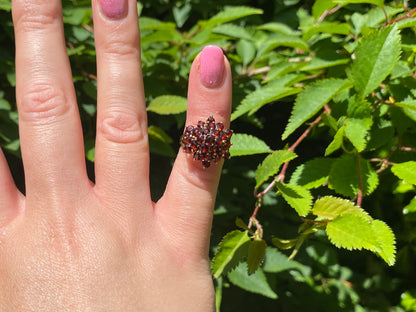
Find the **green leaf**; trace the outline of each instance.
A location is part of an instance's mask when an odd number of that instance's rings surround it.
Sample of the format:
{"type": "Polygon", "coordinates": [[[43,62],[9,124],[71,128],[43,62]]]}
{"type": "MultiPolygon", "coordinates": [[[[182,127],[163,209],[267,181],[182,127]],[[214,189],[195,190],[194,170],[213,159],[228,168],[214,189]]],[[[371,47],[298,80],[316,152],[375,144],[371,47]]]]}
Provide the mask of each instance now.
{"type": "Polygon", "coordinates": [[[298,240],[299,239],[282,239],[277,237],[273,237],[272,239],[272,243],[278,248],[282,250],[292,249],[297,244],[298,240]]]}
{"type": "Polygon", "coordinates": [[[389,226],[382,221],[378,220],[373,220],[372,225],[373,229],[378,239],[379,244],[378,246],[380,250],[377,254],[390,266],[394,265],[395,261],[395,255],[396,251],[395,244],[395,237],[392,231],[389,226]]]}
{"type": "Polygon", "coordinates": [[[255,240],[251,241],[248,249],[247,264],[248,270],[248,274],[250,275],[257,271],[257,270],[263,262],[264,261],[264,257],[267,245],[265,241],[261,239],[262,240],[253,239],[255,240]]]}
{"type": "Polygon", "coordinates": [[[0,98],[0,110],[5,110],[9,111],[11,110],[11,106],[9,102],[6,99],[0,98]]]}
{"type": "Polygon", "coordinates": [[[254,113],[263,106],[271,102],[300,92],[302,90],[299,88],[293,88],[282,86],[278,86],[276,87],[264,87],[249,94],[244,98],[239,106],[234,111],[231,116],[231,121],[232,121],[246,113],[250,115],[254,113]]]}
{"type": "Polygon", "coordinates": [[[296,101],[294,105],[290,119],[282,136],[282,140],[284,140],[306,121],[312,117],[334,96],[350,86],[350,82],[348,80],[338,79],[324,79],[307,86],[302,92],[298,94],[296,101]]]}
{"type": "Polygon", "coordinates": [[[259,14],[263,14],[263,10],[244,6],[230,6],[225,8],[225,9],[206,21],[199,22],[204,28],[211,27],[226,23],[247,16],[259,14]]]}
{"type": "Polygon", "coordinates": [[[277,187],[282,194],[283,197],[290,206],[295,209],[299,216],[306,216],[309,212],[311,208],[313,198],[311,194],[307,189],[302,187],[298,185],[290,185],[288,184],[276,183],[277,187]]]}
{"type": "Polygon", "coordinates": [[[300,32],[297,31],[288,26],[288,25],[281,23],[273,22],[269,22],[271,23],[268,23],[258,26],[257,29],[269,31],[287,35],[296,35],[300,33],[300,32]]]}
{"type": "Polygon", "coordinates": [[[350,250],[357,249],[359,250],[363,248],[374,252],[380,252],[378,239],[372,225],[371,221],[354,214],[343,214],[327,224],[326,231],[328,236],[332,244],[339,248],[344,248],[350,250]]]}
{"type": "Polygon", "coordinates": [[[407,161],[409,162],[400,163],[396,164],[391,167],[391,170],[398,178],[414,185],[416,185],[416,161],[407,161]]]}
{"type": "Polygon", "coordinates": [[[149,149],[151,153],[155,153],[164,156],[170,157],[174,157],[176,154],[172,147],[170,145],[173,141],[161,128],[152,125],[148,127],[149,143],[149,149]]]}
{"type": "Polygon", "coordinates": [[[162,142],[167,143],[169,144],[173,142],[172,138],[170,138],[168,134],[159,127],[152,125],[148,127],[148,134],[154,138],[162,142]]]}
{"type": "MultiPolygon", "coordinates": [[[[335,190],[339,194],[352,198],[358,194],[360,184],[359,180],[357,156],[345,154],[340,157],[341,158],[336,159],[331,168],[328,182],[330,188],[335,190]]],[[[360,165],[361,171],[362,189],[364,195],[369,195],[374,191],[378,184],[378,175],[373,169],[368,161],[362,158],[361,159],[360,165]]]]}
{"type": "Polygon", "coordinates": [[[328,146],[325,151],[325,156],[327,156],[331,154],[343,146],[343,140],[346,126],[343,126],[339,128],[335,135],[333,140],[328,146]]]}
{"type": "Polygon", "coordinates": [[[269,37],[266,44],[262,46],[259,50],[259,55],[262,55],[266,53],[279,47],[287,47],[299,49],[305,51],[309,51],[309,47],[307,43],[296,35],[290,35],[276,34],[276,35],[269,37]]]}
{"type": "Polygon", "coordinates": [[[147,108],[148,111],[154,112],[158,114],[164,115],[177,114],[186,111],[187,107],[187,99],[179,96],[171,95],[164,95],[157,97],[151,101],[147,108]]]}
{"type": "Polygon", "coordinates": [[[247,232],[243,232],[236,230],[226,234],[223,238],[218,247],[218,250],[214,257],[212,261],[211,268],[214,278],[219,278],[221,275],[226,274],[231,270],[236,267],[237,264],[246,258],[248,250],[250,239],[247,234],[247,232]]]}
{"type": "Polygon", "coordinates": [[[243,64],[244,65],[248,65],[254,58],[256,53],[256,49],[254,44],[250,41],[246,40],[242,39],[244,40],[239,40],[236,45],[236,50],[238,55],[242,58],[243,64]]]}
{"type": "Polygon", "coordinates": [[[305,31],[304,32],[302,38],[306,41],[310,40],[315,34],[322,33],[336,34],[347,35],[350,33],[350,25],[346,23],[332,22],[320,22],[322,23],[316,25],[304,27],[300,28],[305,31]]]}
{"type": "Polygon", "coordinates": [[[253,275],[248,275],[247,270],[247,263],[240,263],[236,268],[236,269],[232,271],[228,274],[228,278],[230,282],[239,287],[247,291],[259,294],[265,296],[269,298],[275,299],[279,296],[273,291],[268,283],[265,275],[261,269],[258,269],[253,275]]]}
{"type": "Polygon", "coordinates": [[[334,4],[332,0],[316,0],[313,5],[312,8],[312,14],[316,21],[317,20],[318,20],[322,15],[325,11],[329,11],[330,10],[336,6],[336,4],[334,4]]]}
{"type": "Polygon", "coordinates": [[[11,11],[11,1],[9,0],[0,0],[0,10],[3,10],[9,12],[11,11]]]}
{"type": "Polygon", "coordinates": [[[212,32],[230,37],[241,39],[252,40],[253,38],[250,34],[245,28],[232,24],[224,24],[214,27],[214,28],[212,32]]]}
{"type": "Polygon", "coordinates": [[[286,270],[295,269],[303,271],[303,265],[298,262],[293,260],[289,260],[288,257],[275,248],[267,247],[265,255],[265,259],[263,267],[264,272],[272,273],[276,273],[281,272],[286,270]]]}
{"type": "Polygon", "coordinates": [[[351,76],[354,81],[355,88],[362,97],[366,96],[379,86],[379,85],[391,72],[398,60],[401,52],[401,45],[400,34],[396,26],[387,26],[363,39],[361,43],[355,52],[355,59],[352,66],[351,72],[351,76]]]}
{"type": "Polygon", "coordinates": [[[351,3],[367,3],[376,5],[380,7],[382,7],[384,4],[384,0],[331,0],[335,3],[338,3],[343,5],[344,6],[351,3]]]}
{"type": "Polygon", "coordinates": [[[345,132],[346,136],[357,150],[359,153],[365,149],[368,139],[368,133],[372,125],[372,119],[370,118],[363,119],[349,118],[346,125],[345,132]]]}
{"type": "Polygon", "coordinates": [[[315,158],[297,167],[295,171],[292,175],[290,180],[290,184],[295,184],[300,185],[308,189],[320,187],[326,183],[328,179],[331,166],[334,160],[335,159],[329,158],[315,158]]]}
{"type": "Polygon", "coordinates": [[[233,134],[231,141],[232,145],[230,148],[230,153],[231,157],[240,156],[251,155],[255,154],[270,153],[271,151],[270,147],[263,141],[251,135],[245,134],[233,134]]]}
{"type": "Polygon", "coordinates": [[[346,214],[355,215],[367,220],[371,221],[372,220],[366,211],[361,208],[357,206],[352,202],[348,200],[336,197],[330,196],[327,196],[317,199],[312,209],[312,213],[320,218],[325,219],[332,220],[339,216],[346,214]]]}
{"type": "Polygon", "coordinates": [[[256,188],[260,187],[262,183],[263,183],[271,176],[275,175],[279,170],[282,164],[291,160],[298,156],[292,151],[284,150],[280,150],[274,152],[266,157],[263,161],[258,167],[256,171],[256,188]]]}

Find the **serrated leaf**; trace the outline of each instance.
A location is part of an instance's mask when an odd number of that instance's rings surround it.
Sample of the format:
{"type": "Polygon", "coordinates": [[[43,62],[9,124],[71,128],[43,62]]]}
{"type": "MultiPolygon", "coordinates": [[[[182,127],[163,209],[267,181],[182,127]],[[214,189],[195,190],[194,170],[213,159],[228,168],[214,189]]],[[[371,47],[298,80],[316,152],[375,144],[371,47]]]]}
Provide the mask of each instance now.
{"type": "Polygon", "coordinates": [[[259,268],[253,275],[248,275],[247,270],[247,263],[240,263],[236,268],[236,269],[232,271],[228,274],[228,278],[230,282],[239,287],[247,291],[255,293],[260,294],[269,298],[275,299],[279,296],[272,290],[263,271],[259,268]]]}
{"type": "Polygon", "coordinates": [[[154,98],[150,103],[147,108],[147,110],[163,115],[177,114],[186,111],[187,107],[187,99],[183,97],[172,95],[164,95],[154,98]]]}
{"type": "Polygon", "coordinates": [[[355,52],[355,58],[351,70],[351,75],[355,85],[355,88],[360,95],[364,97],[366,96],[379,86],[379,85],[391,72],[398,60],[401,52],[401,45],[400,34],[396,26],[388,26],[383,28],[363,39],[355,52]]]}
{"type": "MultiPolygon", "coordinates": [[[[357,195],[360,187],[358,170],[358,161],[356,155],[350,155],[344,154],[334,162],[331,168],[328,182],[330,188],[335,190],[339,194],[352,198],[357,195]]],[[[361,170],[362,189],[364,195],[369,195],[374,191],[378,184],[378,176],[367,160],[361,158],[360,166],[361,170]]]]}
{"type": "Polygon", "coordinates": [[[303,272],[303,265],[298,262],[293,260],[289,260],[287,256],[282,253],[275,248],[268,247],[266,250],[264,263],[263,268],[264,271],[270,273],[277,273],[283,271],[292,269],[296,269],[303,272]]]}
{"type": "Polygon", "coordinates": [[[250,275],[256,272],[259,267],[263,262],[264,261],[264,257],[267,245],[265,241],[261,239],[262,240],[253,239],[255,240],[251,241],[248,250],[247,262],[248,274],[250,275]]]}
{"type": "Polygon", "coordinates": [[[296,244],[298,241],[298,239],[282,239],[277,237],[273,237],[272,239],[272,243],[278,248],[282,250],[292,249],[296,244]]]}
{"type": "Polygon", "coordinates": [[[226,234],[223,238],[219,245],[218,250],[214,257],[212,261],[211,268],[214,278],[217,278],[235,268],[237,264],[246,258],[248,250],[250,239],[246,232],[236,230],[226,234]]]}
{"type": "Polygon", "coordinates": [[[259,55],[265,54],[266,53],[279,47],[287,47],[294,48],[306,51],[309,51],[309,47],[307,43],[296,35],[291,35],[275,34],[277,35],[270,36],[268,39],[266,44],[262,46],[259,50],[259,55]]]}
{"type": "Polygon", "coordinates": [[[414,185],[416,185],[416,161],[407,161],[409,162],[400,163],[396,164],[391,167],[391,170],[398,178],[414,185]]]}
{"type": "Polygon", "coordinates": [[[348,80],[340,79],[324,79],[307,86],[301,93],[299,93],[295,102],[290,119],[282,136],[282,140],[284,140],[300,126],[306,121],[312,117],[334,96],[341,91],[349,87],[350,83],[348,80]]]}
{"type": "Polygon", "coordinates": [[[307,189],[302,187],[298,185],[293,185],[278,183],[276,183],[276,186],[282,194],[283,197],[290,206],[295,209],[299,216],[306,216],[309,212],[311,208],[313,198],[311,194],[307,189]]]}
{"type": "Polygon", "coordinates": [[[232,144],[230,148],[230,153],[231,157],[240,156],[251,155],[255,154],[270,153],[271,151],[270,147],[263,141],[251,135],[245,134],[233,134],[231,141],[232,144]]]}
{"type": "Polygon", "coordinates": [[[279,170],[282,164],[291,160],[298,156],[292,151],[284,150],[280,150],[274,152],[266,157],[263,161],[258,167],[256,171],[256,188],[260,187],[262,183],[263,183],[270,177],[276,174],[279,170]]]}
{"type": "Polygon", "coordinates": [[[230,24],[225,24],[219,25],[214,27],[213,32],[214,33],[221,34],[230,37],[241,39],[252,40],[253,38],[250,34],[245,28],[229,23],[230,24]]]}
{"type": "Polygon", "coordinates": [[[325,151],[325,156],[327,156],[331,154],[337,150],[342,147],[345,130],[346,126],[341,126],[337,131],[332,142],[329,144],[325,151]]]}
{"type": "Polygon", "coordinates": [[[244,98],[239,106],[234,111],[231,116],[231,121],[232,121],[246,113],[252,114],[254,113],[263,106],[271,102],[297,93],[302,90],[299,88],[293,88],[281,86],[276,87],[264,87],[249,94],[244,98]]]}
{"type": "Polygon", "coordinates": [[[380,250],[377,254],[390,266],[394,265],[395,261],[395,255],[396,251],[395,244],[395,238],[394,234],[390,228],[387,224],[380,220],[373,220],[372,225],[373,229],[378,239],[379,244],[378,246],[380,250]]]}
{"type": "Polygon", "coordinates": [[[256,52],[256,48],[253,42],[246,40],[242,39],[244,40],[239,40],[236,45],[236,50],[238,55],[242,58],[243,64],[243,65],[247,65],[254,59],[256,52]]]}
{"type": "Polygon", "coordinates": [[[372,125],[372,119],[370,118],[363,119],[349,118],[345,130],[345,135],[350,141],[359,153],[365,149],[368,139],[368,132],[372,125]]]}
{"type": "Polygon", "coordinates": [[[335,34],[348,35],[350,32],[350,25],[346,23],[332,22],[322,22],[320,23],[312,26],[302,27],[301,28],[304,32],[302,38],[306,41],[310,40],[315,34],[322,33],[335,34]]]}
{"type": "Polygon", "coordinates": [[[247,16],[261,14],[264,12],[262,10],[245,6],[229,6],[208,20],[206,21],[198,22],[204,27],[210,27],[226,23],[247,16]]]}
{"type": "Polygon", "coordinates": [[[352,202],[348,200],[336,197],[330,196],[327,196],[317,199],[312,209],[312,213],[320,218],[325,219],[332,220],[339,216],[346,214],[355,215],[367,220],[370,221],[372,220],[366,211],[361,208],[357,206],[352,202]]]}
{"type": "Polygon", "coordinates": [[[292,175],[290,180],[290,184],[295,184],[300,185],[308,189],[315,188],[319,187],[323,185],[327,182],[331,166],[334,160],[335,159],[329,158],[315,158],[297,167],[295,171],[292,175]]]}
{"type": "Polygon", "coordinates": [[[345,214],[336,218],[331,222],[328,223],[326,230],[328,237],[332,244],[339,248],[344,248],[349,250],[358,249],[358,250],[365,249],[375,252],[380,252],[380,248],[378,246],[378,240],[373,228],[371,221],[354,214],[345,214]]]}

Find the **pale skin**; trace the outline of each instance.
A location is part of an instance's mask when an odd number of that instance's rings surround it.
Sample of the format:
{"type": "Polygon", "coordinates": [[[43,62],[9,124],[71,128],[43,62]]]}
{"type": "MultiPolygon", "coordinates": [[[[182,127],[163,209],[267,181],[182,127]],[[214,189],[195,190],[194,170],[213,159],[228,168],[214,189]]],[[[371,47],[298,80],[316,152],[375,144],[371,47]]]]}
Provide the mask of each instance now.
{"type": "MultiPolygon", "coordinates": [[[[16,96],[18,108],[22,157],[25,169],[26,195],[22,195],[15,186],[3,154],[0,150],[0,310],[77,311],[213,311],[215,298],[212,279],[209,268],[208,249],[213,209],[222,163],[212,164],[207,170],[182,151],[178,152],[164,195],[156,204],[150,198],[146,107],[141,73],[138,20],[135,0],[127,0],[124,13],[116,18],[108,18],[102,11],[98,0],[92,0],[97,57],[98,102],[95,172],[96,179],[94,185],[88,178],[86,172],[82,132],[63,33],[61,0],[12,0],[12,6],[16,43],[16,96]]],[[[218,84],[208,87],[201,82],[200,64],[201,54],[193,62],[189,80],[187,117],[186,124],[193,124],[211,115],[229,127],[231,92],[231,77],[229,65],[225,57],[221,79],[218,84]]]]}

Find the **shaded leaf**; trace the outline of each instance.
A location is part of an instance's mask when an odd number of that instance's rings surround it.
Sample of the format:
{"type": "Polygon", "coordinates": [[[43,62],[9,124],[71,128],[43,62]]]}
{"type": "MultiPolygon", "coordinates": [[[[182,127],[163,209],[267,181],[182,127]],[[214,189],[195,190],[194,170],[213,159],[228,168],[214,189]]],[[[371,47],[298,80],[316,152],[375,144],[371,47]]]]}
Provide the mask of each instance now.
{"type": "Polygon", "coordinates": [[[243,65],[248,65],[254,58],[256,53],[256,49],[254,44],[250,41],[246,40],[242,39],[244,40],[239,40],[236,45],[236,50],[238,54],[242,59],[243,63],[243,65]]]}
{"type": "Polygon", "coordinates": [[[368,138],[368,133],[372,125],[372,118],[361,119],[351,118],[347,120],[345,131],[345,135],[350,141],[357,150],[359,152],[363,151],[366,146],[368,138]]]}
{"type": "Polygon", "coordinates": [[[218,247],[218,250],[213,259],[211,264],[211,268],[214,278],[217,278],[233,269],[239,263],[247,257],[247,255],[250,239],[246,232],[236,230],[226,234],[223,238],[218,247]]]}
{"type": "Polygon", "coordinates": [[[155,113],[164,115],[177,114],[186,111],[187,107],[187,99],[183,97],[172,95],[165,95],[157,97],[151,101],[147,108],[147,110],[155,113]]]}
{"type": "Polygon", "coordinates": [[[248,272],[249,275],[253,274],[259,267],[263,262],[264,261],[264,257],[267,245],[265,241],[263,240],[254,239],[252,242],[251,240],[248,250],[247,262],[248,272]]]}
{"type": "Polygon", "coordinates": [[[378,184],[378,176],[368,161],[362,158],[360,164],[361,173],[359,175],[358,161],[356,156],[346,154],[335,160],[331,168],[328,183],[329,181],[329,187],[333,189],[338,193],[345,196],[352,197],[356,196],[358,193],[360,185],[360,175],[362,181],[363,195],[369,195],[374,191],[378,184]]]}
{"type": "Polygon", "coordinates": [[[231,141],[232,145],[230,148],[230,153],[231,157],[248,155],[257,154],[267,153],[271,152],[270,147],[263,141],[251,135],[245,134],[233,134],[231,141]]]}
{"type": "Polygon", "coordinates": [[[265,255],[265,259],[263,267],[264,272],[275,273],[281,272],[286,270],[295,269],[303,271],[303,265],[298,262],[293,260],[289,260],[288,257],[275,248],[267,247],[265,255]]]}
{"type": "Polygon", "coordinates": [[[348,80],[338,79],[324,79],[307,86],[302,92],[298,94],[296,101],[294,105],[290,119],[282,136],[282,140],[286,139],[293,132],[306,121],[312,117],[336,94],[350,86],[350,82],[348,80]]]}
{"type": "Polygon", "coordinates": [[[293,88],[280,86],[278,87],[264,87],[260,89],[248,94],[242,101],[240,105],[234,111],[231,116],[231,121],[232,121],[246,113],[252,114],[254,113],[263,106],[271,102],[297,93],[302,90],[299,88],[293,88]]]}
{"type": "Polygon", "coordinates": [[[298,241],[298,239],[283,239],[275,237],[272,238],[272,243],[278,248],[282,250],[292,249],[296,244],[298,241]]]}
{"type": "Polygon", "coordinates": [[[298,185],[290,185],[288,184],[276,183],[277,187],[282,194],[283,197],[290,206],[295,209],[299,216],[306,216],[309,212],[311,208],[313,198],[311,194],[307,189],[302,187],[298,185]]]}
{"type": "Polygon", "coordinates": [[[334,160],[335,159],[329,158],[315,158],[297,167],[295,171],[292,175],[290,180],[290,184],[295,184],[300,185],[308,189],[320,187],[326,183],[328,179],[331,166],[334,160]]]}
{"type": "Polygon", "coordinates": [[[401,52],[401,44],[400,35],[397,26],[388,26],[383,28],[363,39],[361,43],[355,52],[355,58],[351,70],[351,76],[354,81],[355,87],[359,94],[364,97],[378,87],[379,85],[391,72],[398,60],[401,52]]]}
{"type": "Polygon", "coordinates": [[[268,283],[265,275],[261,269],[258,269],[254,274],[248,275],[247,268],[247,263],[240,263],[236,268],[236,269],[232,271],[228,274],[228,278],[230,282],[239,287],[247,291],[259,294],[265,296],[269,298],[275,299],[279,296],[273,291],[268,283]]]}
{"type": "Polygon", "coordinates": [[[263,161],[258,167],[256,171],[256,188],[260,187],[262,183],[263,183],[270,177],[276,174],[279,170],[282,164],[291,160],[298,156],[292,151],[284,150],[280,150],[274,152],[266,157],[263,161]]]}
{"type": "Polygon", "coordinates": [[[248,31],[244,28],[230,23],[231,24],[225,24],[219,25],[214,27],[213,32],[214,33],[220,34],[231,37],[241,39],[252,40],[253,38],[248,31]]]}

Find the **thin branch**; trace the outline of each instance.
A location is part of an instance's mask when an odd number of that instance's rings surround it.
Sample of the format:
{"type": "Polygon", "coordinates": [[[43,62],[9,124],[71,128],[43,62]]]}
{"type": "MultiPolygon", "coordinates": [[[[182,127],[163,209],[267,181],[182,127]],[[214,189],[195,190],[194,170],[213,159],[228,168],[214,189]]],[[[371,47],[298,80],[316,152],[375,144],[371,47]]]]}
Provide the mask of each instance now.
{"type": "Polygon", "coordinates": [[[357,206],[361,206],[362,202],[363,194],[363,188],[362,173],[361,162],[361,158],[359,153],[357,153],[357,158],[358,176],[358,180],[359,188],[357,198],[357,206]]]}
{"type": "Polygon", "coordinates": [[[318,21],[321,22],[329,15],[334,13],[340,9],[341,7],[341,5],[339,4],[333,8],[329,10],[324,11],[322,15],[319,17],[318,21]]]}

